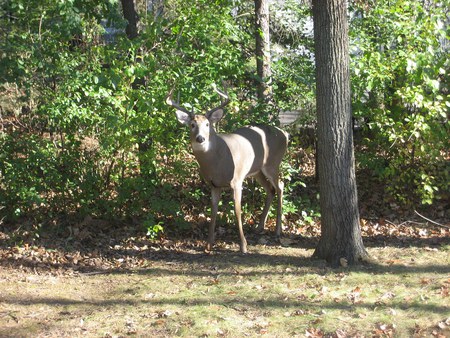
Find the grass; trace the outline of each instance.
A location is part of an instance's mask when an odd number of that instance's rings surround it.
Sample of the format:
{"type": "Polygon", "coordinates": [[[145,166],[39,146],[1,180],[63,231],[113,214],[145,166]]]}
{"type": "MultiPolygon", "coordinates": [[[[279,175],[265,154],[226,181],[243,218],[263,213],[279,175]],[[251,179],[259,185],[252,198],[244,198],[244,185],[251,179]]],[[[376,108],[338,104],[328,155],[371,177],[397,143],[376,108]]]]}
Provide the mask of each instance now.
{"type": "Polygon", "coordinates": [[[160,254],[157,259],[148,259],[146,268],[135,270],[116,270],[106,273],[79,273],[72,275],[57,275],[41,272],[23,274],[19,269],[3,269],[0,273],[0,336],[17,337],[75,337],[79,336],[102,337],[146,336],[169,337],[255,337],[263,335],[273,337],[319,337],[323,336],[346,337],[354,336],[397,337],[447,336],[450,313],[448,291],[450,284],[449,245],[443,245],[436,251],[420,247],[399,248],[389,247],[369,247],[370,254],[378,258],[378,264],[350,268],[330,269],[324,262],[310,259],[313,250],[296,247],[283,247],[252,246],[252,254],[243,256],[232,250],[222,250],[212,256],[193,250],[168,255],[160,254]]]}

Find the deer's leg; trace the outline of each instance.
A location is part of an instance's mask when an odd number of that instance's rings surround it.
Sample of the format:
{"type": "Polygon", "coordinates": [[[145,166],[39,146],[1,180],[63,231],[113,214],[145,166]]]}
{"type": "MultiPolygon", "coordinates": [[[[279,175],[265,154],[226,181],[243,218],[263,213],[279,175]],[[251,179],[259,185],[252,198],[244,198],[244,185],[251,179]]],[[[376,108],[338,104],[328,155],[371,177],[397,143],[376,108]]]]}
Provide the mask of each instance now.
{"type": "Polygon", "coordinates": [[[267,220],[268,213],[270,209],[275,193],[275,189],[272,185],[262,173],[258,173],[255,177],[255,179],[259,182],[266,192],[266,199],[264,208],[262,213],[261,216],[259,224],[256,229],[256,232],[260,233],[264,231],[264,227],[267,220]]]}
{"type": "Polygon", "coordinates": [[[243,183],[232,186],[234,197],[234,202],[236,221],[238,227],[240,239],[240,250],[243,254],[247,253],[247,244],[244,233],[243,228],[241,212],[241,208],[242,188],[242,184],[243,183]]]}
{"type": "Polygon", "coordinates": [[[215,237],[215,228],[217,216],[218,209],[218,205],[220,200],[222,189],[213,187],[211,190],[212,200],[211,198],[212,203],[211,210],[211,220],[209,226],[208,238],[208,242],[206,246],[206,251],[211,251],[214,243],[215,237]]]}
{"type": "Polygon", "coordinates": [[[277,168],[273,170],[262,170],[267,179],[275,190],[277,194],[277,210],[276,229],[275,233],[277,237],[281,236],[282,230],[282,207],[283,195],[284,183],[278,178],[279,172],[277,168]]]}
{"type": "Polygon", "coordinates": [[[277,188],[276,186],[278,200],[276,201],[278,202],[277,209],[276,231],[276,236],[281,236],[282,230],[281,224],[282,222],[282,214],[283,194],[284,184],[281,180],[277,179],[277,188]]]}

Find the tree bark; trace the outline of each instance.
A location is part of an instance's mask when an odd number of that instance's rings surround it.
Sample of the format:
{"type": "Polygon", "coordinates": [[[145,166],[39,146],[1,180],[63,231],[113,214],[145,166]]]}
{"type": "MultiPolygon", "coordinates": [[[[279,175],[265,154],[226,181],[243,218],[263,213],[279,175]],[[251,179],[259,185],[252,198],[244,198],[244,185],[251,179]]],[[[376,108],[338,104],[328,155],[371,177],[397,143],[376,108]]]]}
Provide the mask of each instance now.
{"type": "MultiPolygon", "coordinates": [[[[123,15],[127,21],[126,32],[128,39],[132,40],[138,37],[139,33],[139,16],[137,12],[137,5],[136,0],[121,0],[123,15]]],[[[151,148],[152,144],[152,138],[146,138],[145,136],[150,134],[147,130],[140,135],[138,145],[140,167],[140,171],[142,175],[150,175],[150,177],[152,173],[149,169],[153,166],[146,160],[146,152],[151,148]]],[[[143,77],[136,77],[132,85],[132,89],[136,90],[140,87],[146,85],[146,79],[143,77]]],[[[138,58],[138,62],[142,62],[142,58],[138,58]]],[[[137,107],[135,106],[133,108],[137,113],[137,107]]],[[[142,53],[142,50],[139,51],[142,53]]]]}
{"type": "Polygon", "coordinates": [[[326,259],[333,266],[355,264],[366,259],[368,255],[363,244],[360,230],[355,168],[351,113],[348,37],[347,4],[346,0],[313,0],[313,10],[317,91],[316,95],[318,130],[318,155],[321,216],[321,237],[314,254],[315,257],[326,259]]]}
{"type": "Polygon", "coordinates": [[[271,74],[270,38],[269,21],[269,5],[267,0],[255,0],[255,30],[256,48],[255,53],[256,57],[258,81],[257,86],[257,94],[258,98],[261,102],[268,103],[270,102],[272,97],[271,74]]]}
{"type": "Polygon", "coordinates": [[[124,18],[128,21],[128,23],[126,27],[126,34],[127,36],[130,40],[136,38],[138,35],[138,26],[139,18],[136,9],[135,1],[133,0],[121,0],[122,7],[123,13],[124,18]]]}

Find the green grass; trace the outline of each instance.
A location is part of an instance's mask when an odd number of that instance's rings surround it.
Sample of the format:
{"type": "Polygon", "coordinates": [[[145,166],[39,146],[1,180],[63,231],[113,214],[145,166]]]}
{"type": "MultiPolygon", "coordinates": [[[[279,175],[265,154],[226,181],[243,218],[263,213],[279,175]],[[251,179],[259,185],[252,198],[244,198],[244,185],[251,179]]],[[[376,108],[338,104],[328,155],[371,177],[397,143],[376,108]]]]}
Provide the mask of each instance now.
{"type": "Polygon", "coordinates": [[[25,274],[17,270],[0,272],[1,301],[0,336],[65,336],[120,337],[124,336],[193,337],[254,337],[262,335],[273,337],[299,337],[329,335],[403,337],[449,335],[445,322],[450,314],[448,291],[450,284],[450,270],[448,250],[444,247],[437,251],[429,251],[424,248],[369,248],[371,255],[378,257],[379,264],[351,268],[331,269],[322,262],[309,259],[313,251],[307,249],[256,246],[250,255],[242,256],[235,252],[227,251],[208,256],[200,252],[180,253],[177,260],[172,256],[148,261],[148,268],[135,271],[117,271],[105,274],[79,274],[72,276],[53,276],[47,273],[25,274]]]}

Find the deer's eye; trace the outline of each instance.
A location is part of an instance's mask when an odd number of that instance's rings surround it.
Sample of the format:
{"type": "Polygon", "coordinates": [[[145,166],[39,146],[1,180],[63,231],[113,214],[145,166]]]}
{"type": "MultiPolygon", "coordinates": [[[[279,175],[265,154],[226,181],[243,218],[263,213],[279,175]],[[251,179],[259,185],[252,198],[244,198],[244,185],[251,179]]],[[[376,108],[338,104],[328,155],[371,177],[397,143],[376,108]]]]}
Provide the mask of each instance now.
{"type": "Polygon", "coordinates": [[[193,130],[196,126],[196,124],[195,123],[191,123],[191,127],[193,130]]]}
{"type": "Polygon", "coordinates": [[[209,122],[207,122],[206,125],[206,127],[209,127],[209,122]]]}

